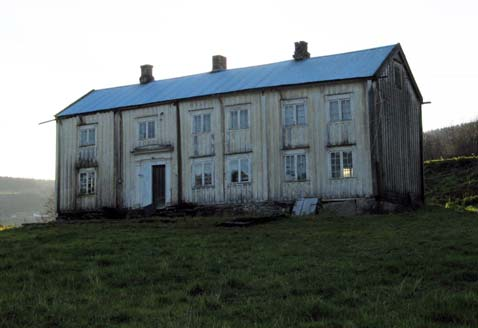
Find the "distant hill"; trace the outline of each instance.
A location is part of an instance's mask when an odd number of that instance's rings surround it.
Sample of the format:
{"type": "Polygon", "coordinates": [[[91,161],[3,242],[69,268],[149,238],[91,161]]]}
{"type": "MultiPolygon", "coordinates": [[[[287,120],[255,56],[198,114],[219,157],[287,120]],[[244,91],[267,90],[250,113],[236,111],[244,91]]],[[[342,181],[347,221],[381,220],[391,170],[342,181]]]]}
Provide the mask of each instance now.
{"type": "Polygon", "coordinates": [[[18,178],[4,177],[0,177],[0,225],[13,224],[17,225],[22,223],[35,221],[32,214],[45,211],[45,205],[52,196],[54,191],[54,180],[41,180],[18,178]]]}

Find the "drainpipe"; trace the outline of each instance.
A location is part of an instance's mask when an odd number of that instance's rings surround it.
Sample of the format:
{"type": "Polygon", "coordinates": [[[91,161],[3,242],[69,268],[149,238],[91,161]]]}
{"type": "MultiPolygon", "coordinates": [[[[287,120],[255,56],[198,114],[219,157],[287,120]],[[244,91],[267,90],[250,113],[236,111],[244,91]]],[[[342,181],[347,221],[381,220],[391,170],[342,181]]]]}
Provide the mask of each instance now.
{"type": "Polygon", "coordinates": [[[178,205],[182,203],[182,158],[181,137],[181,129],[180,114],[179,103],[175,101],[174,105],[176,109],[176,122],[177,138],[176,145],[178,173],[178,186],[177,190],[178,194],[178,205]]]}

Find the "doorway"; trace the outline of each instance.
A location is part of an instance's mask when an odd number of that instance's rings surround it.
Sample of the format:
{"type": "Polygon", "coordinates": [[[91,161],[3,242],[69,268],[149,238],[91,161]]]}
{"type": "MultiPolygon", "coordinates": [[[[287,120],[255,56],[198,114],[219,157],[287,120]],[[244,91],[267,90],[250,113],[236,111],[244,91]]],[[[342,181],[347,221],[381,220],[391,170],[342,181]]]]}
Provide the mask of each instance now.
{"type": "Polygon", "coordinates": [[[157,209],[165,206],[166,202],[166,169],[165,165],[152,165],[152,193],[153,203],[152,201],[153,208],[157,209]]]}

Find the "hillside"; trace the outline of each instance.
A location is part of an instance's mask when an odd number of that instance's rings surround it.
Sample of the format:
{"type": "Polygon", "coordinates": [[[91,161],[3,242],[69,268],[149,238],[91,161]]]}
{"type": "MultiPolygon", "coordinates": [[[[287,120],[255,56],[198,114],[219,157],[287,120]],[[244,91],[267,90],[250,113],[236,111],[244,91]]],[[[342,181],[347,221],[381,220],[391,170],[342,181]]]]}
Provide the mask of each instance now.
{"type": "Polygon", "coordinates": [[[425,161],[425,190],[426,200],[428,204],[433,204],[461,210],[465,210],[478,212],[478,156],[467,156],[441,160],[425,161]]]}
{"type": "Polygon", "coordinates": [[[11,224],[16,225],[26,222],[32,222],[33,218],[33,213],[44,212],[45,205],[50,197],[52,197],[54,189],[54,181],[50,180],[40,180],[5,177],[0,177],[0,224],[9,225],[11,224]]]}

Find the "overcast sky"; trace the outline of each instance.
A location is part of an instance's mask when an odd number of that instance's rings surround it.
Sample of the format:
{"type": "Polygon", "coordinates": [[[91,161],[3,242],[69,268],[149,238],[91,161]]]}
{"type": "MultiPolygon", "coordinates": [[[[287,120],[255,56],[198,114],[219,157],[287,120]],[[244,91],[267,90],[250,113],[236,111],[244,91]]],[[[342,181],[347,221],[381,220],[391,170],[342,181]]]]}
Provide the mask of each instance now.
{"type": "Polygon", "coordinates": [[[478,118],[478,107],[472,97],[478,86],[478,0],[441,1],[436,0],[392,1],[379,0],[323,1],[269,1],[168,1],[36,0],[0,0],[0,176],[28,177],[53,179],[55,166],[55,123],[39,125],[90,90],[127,84],[138,83],[140,64],[154,64],[154,77],[159,79],[205,72],[211,70],[211,56],[217,54],[227,55],[229,69],[291,59],[294,41],[304,40],[308,42],[310,55],[317,56],[392,44],[400,42],[425,100],[433,103],[423,106],[424,131],[478,118]]]}

